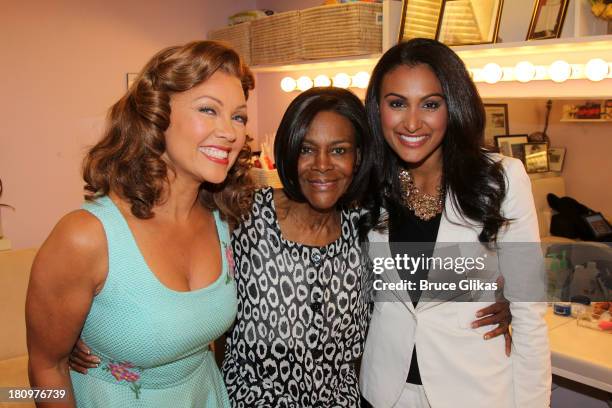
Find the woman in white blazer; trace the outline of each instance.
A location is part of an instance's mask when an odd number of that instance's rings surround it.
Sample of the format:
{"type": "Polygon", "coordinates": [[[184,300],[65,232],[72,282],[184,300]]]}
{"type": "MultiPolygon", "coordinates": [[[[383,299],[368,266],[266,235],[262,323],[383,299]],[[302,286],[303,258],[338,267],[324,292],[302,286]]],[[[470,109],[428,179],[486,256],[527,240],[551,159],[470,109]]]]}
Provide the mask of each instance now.
{"type": "MultiPolygon", "coordinates": [[[[486,152],[482,147],[485,118],[482,102],[465,66],[456,54],[446,46],[434,40],[416,39],[395,46],[384,54],[374,69],[366,96],[366,104],[374,138],[379,142],[381,160],[379,170],[383,209],[379,217],[381,227],[369,234],[370,248],[387,248],[392,257],[389,242],[414,240],[435,242],[435,251],[443,243],[480,243],[483,251],[498,245],[497,259],[505,279],[504,295],[511,301],[513,340],[511,357],[504,355],[501,336],[483,343],[482,336],[487,328],[471,329],[470,324],[476,311],[484,306],[482,302],[418,301],[419,292],[396,292],[397,299],[376,302],[373,313],[361,367],[360,383],[363,397],[375,408],[398,407],[508,407],[549,407],[551,374],[547,329],[543,318],[547,304],[535,301],[534,293],[544,292],[542,258],[536,244],[539,240],[538,226],[529,180],[521,161],[486,152]],[[535,243],[529,247],[503,249],[508,242],[535,243]],[[533,290],[529,295],[521,291],[526,287],[533,290]]],[[[393,269],[388,275],[397,278],[397,272],[393,269]]]]}

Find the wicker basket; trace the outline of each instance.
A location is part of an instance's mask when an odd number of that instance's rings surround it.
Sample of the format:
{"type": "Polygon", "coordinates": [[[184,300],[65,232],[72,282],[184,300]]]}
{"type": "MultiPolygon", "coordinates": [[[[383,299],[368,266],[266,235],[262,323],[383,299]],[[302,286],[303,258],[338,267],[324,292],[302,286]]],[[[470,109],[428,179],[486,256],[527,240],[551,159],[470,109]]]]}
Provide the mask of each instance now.
{"type": "Polygon", "coordinates": [[[267,170],[253,167],[250,171],[252,177],[255,183],[259,186],[265,187],[266,186],[270,186],[274,188],[283,188],[281,181],[276,170],[267,170]]]}
{"type": "Polygon", "coordinates": [[[306,9],[300,12],[300,34],[302,41],[302,58],[307,59],[316,59],[368,54],[382,53],[382,3],[351,3],[345,4],[323,6],[306,9]]]}
{"type": "Polygon", "coordinates": [[[208,31],[208,39],[211,40],[222,41],[227,43],[233,47],[240,55],[248,66],[251,64],[251,22],[246,22],[215,30],[208,31]]]}
{"type": "Polygon", "coordinates": [[[278,63],[286,63],[301,60],[301,43],[299,25],[300,15],[300,11],[289,11],[261,18],[251,22],[251,56],[253,65],[271,64],[278,63]]]}

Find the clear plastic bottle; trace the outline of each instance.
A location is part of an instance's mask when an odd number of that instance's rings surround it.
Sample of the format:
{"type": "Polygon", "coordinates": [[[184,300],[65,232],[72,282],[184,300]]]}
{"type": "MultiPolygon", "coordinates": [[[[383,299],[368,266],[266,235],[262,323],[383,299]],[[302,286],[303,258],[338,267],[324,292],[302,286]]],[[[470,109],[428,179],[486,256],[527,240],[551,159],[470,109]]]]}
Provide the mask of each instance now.
{"type": "Polygon", "coordinates": [[[588,289],[590,296],[591,294],[591,299],[595,300],[603,295],[599,286],[598,283],[599,270],[597,268],[597,264],[593,261],[589,261],[585,270],[586,279],[588,279],[588,285],[589,285],[588,289]]]}
{"type": "Polygon", "coordinates": [[[569,300],[569,286],[570,270],[567,259],[566,251],[564,250],[559,253],[548,253],[545,259],[545,265],[548,275],[548,297],[550,302],[556,302],[562,299],[569,300]]]}
{"type": "Polygon", "coordinates": [[[582,315],[588,312],[590,303],[590,298],[586,296],[573,296],[571,299],[571,316],[575,318],[581,318],[581,314],[582,315]]]}

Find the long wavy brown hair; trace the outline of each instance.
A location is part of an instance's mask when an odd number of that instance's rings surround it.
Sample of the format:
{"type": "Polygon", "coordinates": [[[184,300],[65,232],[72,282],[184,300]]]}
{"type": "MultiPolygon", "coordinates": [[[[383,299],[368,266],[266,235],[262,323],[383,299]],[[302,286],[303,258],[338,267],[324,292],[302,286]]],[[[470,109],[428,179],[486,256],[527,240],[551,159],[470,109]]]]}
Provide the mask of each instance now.
{"type": "MultiPolygon", "coordinates": [[[[153,218],[152,208],[163,200],[162,194],[168,183],[168,170],[174,171],[162,158],[165,148],[165,133],[170,123],[170,99],[173,94],[186,91],[205,81],[218,71],[235,76],[241,80],[245,98],[254,87],[254,76],[234,50],[221,43],[210,41],[195,41],[182,46],[169,47],[159,52],[148,62],[124,96],[109,109],[104,137],[88,151],[83,164],[83,177],[85,181],[85,199],[91,201],[112,191],[130,203],[132,215],[142,219],[153,218]]],[[[216,185],[205,183],[201,186],[199,198],[203,206],[210,209],[219,209],[224,218],[234,224],[250,209],[253,183],[248,174],[250,154],[247,137],[247,142],[239,154],[226,179],[222,184],[216,185]]]]}

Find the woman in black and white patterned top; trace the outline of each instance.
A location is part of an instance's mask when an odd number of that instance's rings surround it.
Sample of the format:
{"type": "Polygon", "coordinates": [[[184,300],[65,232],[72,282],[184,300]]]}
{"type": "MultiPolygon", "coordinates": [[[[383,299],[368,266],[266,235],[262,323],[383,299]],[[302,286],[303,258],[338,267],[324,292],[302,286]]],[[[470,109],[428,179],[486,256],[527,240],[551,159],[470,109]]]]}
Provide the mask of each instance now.
{"type": "Polygon", "coordinates": [[[234,407],[359,407],[360,397],[354,363],[361,357],[369,316],[369,303],[365,293],[367,276],[362,258],[359,232],[368,230],[354,205],[363,203],[361,198],[368,187],[374,152],[371,148],[364,108],[358,98],[350,92],[339,88],[315,88],[301,94],[291,103],[279,127],[275,149],[283,190],[262,189],[256,193],[250,216],[234,231],[232,239],[235,258],[235,274],[239,299],[237,321],[228,336],[223,371],[230,398],[234,407]]]}

